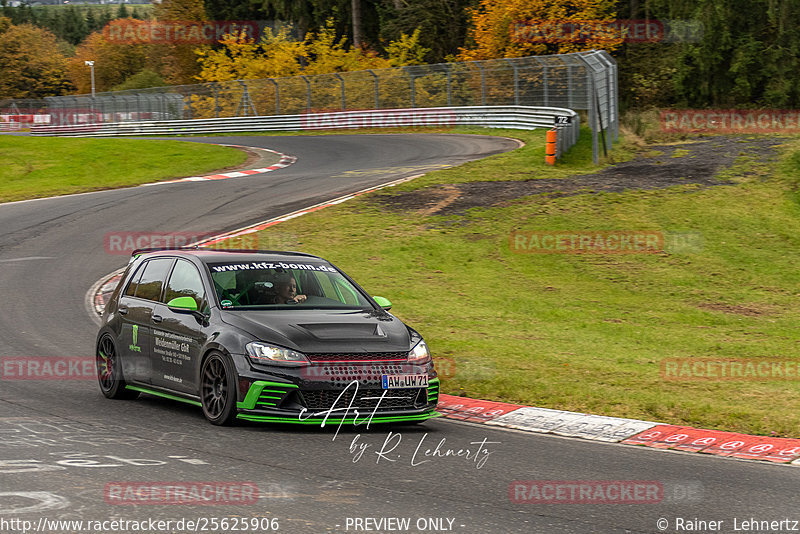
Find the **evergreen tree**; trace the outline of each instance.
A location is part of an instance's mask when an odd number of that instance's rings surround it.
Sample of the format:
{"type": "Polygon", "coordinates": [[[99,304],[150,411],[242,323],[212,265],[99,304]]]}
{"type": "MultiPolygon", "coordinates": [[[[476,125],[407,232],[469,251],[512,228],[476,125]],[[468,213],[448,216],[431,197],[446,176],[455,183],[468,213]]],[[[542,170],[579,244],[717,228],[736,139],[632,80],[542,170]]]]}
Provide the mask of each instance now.
{"type": "Polygon", "coordinates": [[[116,18],[120,19],[127,18],[130,16],[129,12],[124,2],[121,2],[118,10],[116,18]]]}
{"type": "Polygon", "coordinates": [[[64,11],[63,26],[63,34],[59,36],[71,44],[76,45],[83,41],[89,33],[85,18],[73,5],[68,5],[64,11]]]}
{"type": "Polygon", "coordinates": [[[90,8],[87,11],[85,19],[88,32],[90,33],[99,29],[100,27],[97,19],[94,14],[94,9],[90,8]]]}
{"type": "Polygon", "coordinates": [[[104,28],[113,18],[111,11],[110,6],[106,5],[98,18],[98,24],[99,28],[104,28]]]}
{"type": "Polygon", "coordinates": [[[468,9],[475,6],[478,0],[418,0],[414,2],[400,2],[390,1],[377,5],[380,18],[380,36],[382,40],[398,40],[403,33],[410,35],[418,28],[420,29],[420,45],[431,50],[425,60],[433,63],[444,62],[448,56],[455,55],[460,47],[464,47],[469,23],[469,14],[468,9]]]}

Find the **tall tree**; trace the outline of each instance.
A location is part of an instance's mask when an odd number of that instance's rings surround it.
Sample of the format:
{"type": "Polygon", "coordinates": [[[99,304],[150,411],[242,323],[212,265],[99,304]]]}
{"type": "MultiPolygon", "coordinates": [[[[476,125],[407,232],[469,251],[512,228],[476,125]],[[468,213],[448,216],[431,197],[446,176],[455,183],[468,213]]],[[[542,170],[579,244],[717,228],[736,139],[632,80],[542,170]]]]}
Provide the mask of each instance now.
{"type": "Polygon", "coordinates": [[[693,107],[716,106],[726,107],[744,104],[779,106],[800,104],[800,93],[797,73],[800,69],[798,26],[800,22],[800,6],[796,0],[697,0],[693,17],[703,25],[703,37],[699,42],[689,43],[683,48],[675,81],[678,95],[683,103],[693,107]]]}
{"type": "Polygon", "coordinates": [[[86,19],[86,25],[89,33],[93,32],[100,29],[98,21],[94,14],[94,10],[90,8],[87,11],[85,21],[86,19]]]}
{"type": "MultiPolygon", "coordinates": [[[[190,84],[196,82],[196,76],[200,71],[200,66],[197,60],[197,51],[208,49],[210,45],[200,45],[192,43],[173,41],[164,43],[151,47],[151,58],[156,59],[159,66],[157,70],[167,83],[174,84],[190,84]]],[[[208,19],[203,0],[164,0],[155,6],[153,14],[157,20],[185,24],[204,21],[208,19]]]]}
{"type": "Polygon", "coordinates": [[[361,32],[361,0],[352,0],[351,3],[352,36],[353,40],[353,46],[358,48],[362,45],[361,32]]]}
{"type": "Polygon", "coordinates": [[[60,47],[55,35],[44,29],[35,27],[29,24],[15,25],[3,24],[0,19],[0,84],[0,95],[13,98],[38,98],[63,94],[69,91],[72,87],[66,76],[66,58],[60,51],[60,47]]]}
{"type": "Polygon", "coordinates": [[[430,50],[426,60],[433,63],[445,62],[448,57],[457,54],[460,48],[464,46],[470,19],[469,10],[477,5],[478,0],[386,0],[378,5],[380,20],[380,35],[383,40],[390,41],[399,39],[401,34],[412,34],[416,29],[420,29],[420,44],[430,50]]]}
{"type": "Polygon", "coordinates": [[[459,58],[465,60],[489,59],[570,52],[599,48],[611,51],[619,47],[623,38],[594,31],[582,41],[561,40],[544,35],[538,21],[553,21],[558,24],[574,21],[610,21],[616,19],[615,0],[481,0],[479,7],[471,11],[470,37],[475,44],[462,49],[459,58]]]}
{"type": "MultiPolygon", "coordinates": [[[[324,27],[329,19],[333,19],[337,36],[353,36],[353,0],[262,0],[262,10],[275,18],[279,22],[291,24],[299,33],[299,37],[303,38],[310,31],[324,27]]],[[[379,41],[379,20],[377,6],[377,0],[361,0],[358,4],[359,10],[359,26],[361,44],[377,45],[379,41]]]]}
{"type": "Polygon", "coordinates": [[[72,4],[65,8],[63,21],[64,27],[64,32],[61,37],[71,44],[76,45],[85,39],[89,33],[86,20],[82,14],[72,4]]]}
{"type": "MultiPolygon", "coordinates": [[[[94,67],[97,91],[105,91],[124,82],[127,78],[152,65],[150,45],[126,42],[107,38],[103,32],[94,32],[76,48],[75,56],[68,61],[67,68],[69,77],[77,88],[78,93],[85,94],[91,90],[90,73],[84,62],[88,60],[95,61],[94,67]]],[[[121,27],[122,32],[133,25],[146,23],[130,19],[119,19],[111,22],[107,28],[108,35],[114,35],[115,27],[121,27]]]]}

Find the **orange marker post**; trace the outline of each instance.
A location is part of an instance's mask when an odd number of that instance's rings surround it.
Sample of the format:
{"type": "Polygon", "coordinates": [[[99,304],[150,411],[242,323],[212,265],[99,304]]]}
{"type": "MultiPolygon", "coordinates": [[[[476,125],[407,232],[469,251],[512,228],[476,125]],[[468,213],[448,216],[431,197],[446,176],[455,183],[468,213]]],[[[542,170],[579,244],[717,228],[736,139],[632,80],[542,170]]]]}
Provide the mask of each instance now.
{"type": "Polygon", "coordinates": [[[555,165],[556,161],[557,129],[553,128],[546,132],[546,143],[545,158],[545,162],[550,165],[555,165]]]}

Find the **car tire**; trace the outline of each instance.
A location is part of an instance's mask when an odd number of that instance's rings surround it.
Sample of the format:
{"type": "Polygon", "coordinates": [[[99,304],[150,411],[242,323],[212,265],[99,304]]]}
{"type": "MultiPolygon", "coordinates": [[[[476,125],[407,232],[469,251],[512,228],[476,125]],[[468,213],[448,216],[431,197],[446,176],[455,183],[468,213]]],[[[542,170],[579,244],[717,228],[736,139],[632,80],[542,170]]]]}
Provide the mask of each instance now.
{"type": "Polygon", "coordinates": [[[98,341],[96,355],[96,371],[100,388],[105,397],[112,399],[120,399],[131,400],[136,399],[139,395],[138,391],[127,389],[122,370],[122,365],[120,359],[113,337],[107,333],[102,335],[98,341]]]}
{"type": "Polygon", "coordinates": [[[200,395],[202,408],[205,416],[209,422],[215,425],[231,425],[235,421],[237,413],[236,403],[237,399],[237,388],[238,379],[232,365],[227,357],[217,351],[212,351],[203,362],[200,379],[200,395]]]}

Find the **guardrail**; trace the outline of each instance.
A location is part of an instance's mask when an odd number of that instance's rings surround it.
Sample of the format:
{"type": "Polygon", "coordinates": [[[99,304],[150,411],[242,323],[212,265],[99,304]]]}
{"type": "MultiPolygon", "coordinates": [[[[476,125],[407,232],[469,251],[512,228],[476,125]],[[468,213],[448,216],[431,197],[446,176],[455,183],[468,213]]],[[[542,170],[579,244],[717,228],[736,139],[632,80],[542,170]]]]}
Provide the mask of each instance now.
{"type": "MultiPolygon", "coordinates": [[[[30,129],[33,135],[54,136],[117,136],[172,135],[263,131],[297,131],[366,128],[479,126],[493,128],[529,129],[557,127],[559,132],[557,144],[557,159],[578,141],[581,120],[576,112],[566,108],[519,106],[467,106],[455,107],[392,109],[316,113],[307,113],[295,115],[260,116],[181,120],[104,123],[80,123],[80,117],[71,118],[60,115],[58,125],[34,126],[30,129]]],[[[83,117],[93,117],[91,113],[82,113],[83,117]]]]}

